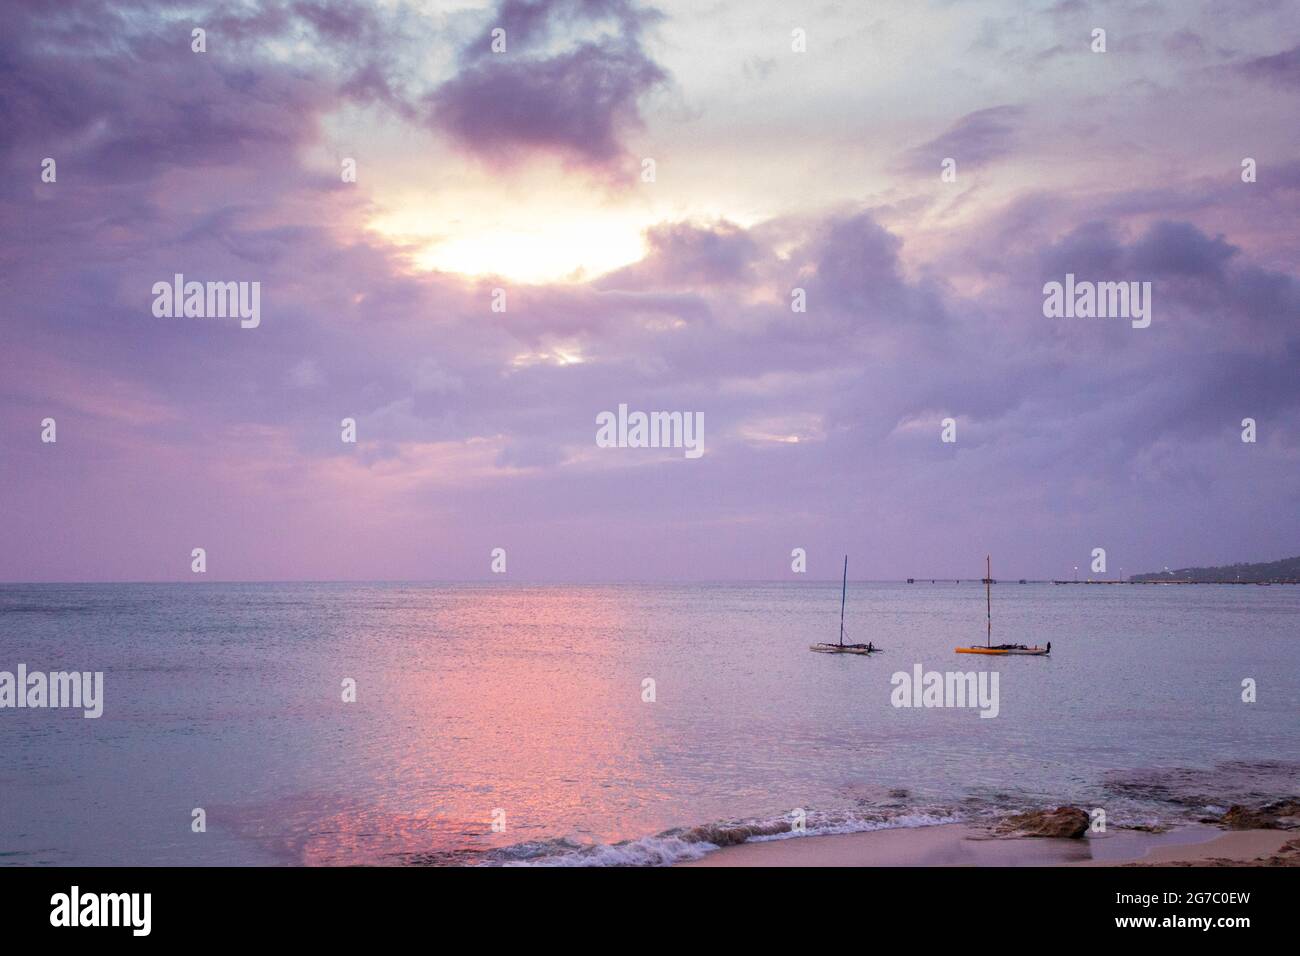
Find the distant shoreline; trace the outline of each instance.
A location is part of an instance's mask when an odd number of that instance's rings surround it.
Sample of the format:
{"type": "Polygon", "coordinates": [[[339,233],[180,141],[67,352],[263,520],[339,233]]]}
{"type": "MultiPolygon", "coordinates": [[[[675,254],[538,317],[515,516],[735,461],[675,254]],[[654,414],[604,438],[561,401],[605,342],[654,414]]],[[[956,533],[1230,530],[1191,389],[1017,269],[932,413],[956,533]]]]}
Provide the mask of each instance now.
{"type": "Polygon", "coordinates": [[[1267,562],[1241,563],[1213,566],[1170,569],[1167,565],[1162,571],[1139,574],[1129,577],[1133,583],[1246,583],[1259,584],[1288,583],[1293,584],[1300,581],[1300,556],[1267,562]]]}

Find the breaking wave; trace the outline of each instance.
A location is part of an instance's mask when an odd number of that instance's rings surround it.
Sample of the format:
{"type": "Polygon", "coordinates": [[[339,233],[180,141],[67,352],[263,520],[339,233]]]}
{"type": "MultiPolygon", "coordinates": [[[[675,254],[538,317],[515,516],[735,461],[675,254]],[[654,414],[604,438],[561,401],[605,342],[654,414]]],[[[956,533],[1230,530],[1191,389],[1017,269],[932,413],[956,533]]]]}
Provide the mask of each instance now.
{"type": "Polygon", "coordinates": [[[1110,773],[1089,793],[1073,800],[1053,801],[1044,797],[1000,793],[970,794],[952,805],[937,803],[911,805],[908,791],[893,791],[884,799],[860,800],[853,810],[807,810],[804,829],[796,830],[789,815],[732,820],[666,830],[655,835],[613,843],[582,843],[566,838],[525,842],[484,852],[475,862],[501,866],[665,866],[701,858],[721,847],[744,843],[957,823],[990,824],[1012,814],[1069,804],[1105,808],[1113,827],[1160,830],[1196,823],[1212,823],[1231,805],[1256,807],[1300,792],[1300,764],[1280,761],[1227,761],[1210,768],[1167,767],[1110,773]]]}
{"type": "Polygon", "coordinates": [[[898,811],[860,811],[808,812],[804,830],[795,830],[790,816],[720,822],[668,830],[652,836],[610,844],[582,844],[566,838],[521,843],[488,852],[484,861],[487,865],[583,867],[588,866],[663,866],[699,859],[721,847],[745,843],[896,828],[918,827],[961,822],[970,818],[949,808],[928,807],[898,811]]]}

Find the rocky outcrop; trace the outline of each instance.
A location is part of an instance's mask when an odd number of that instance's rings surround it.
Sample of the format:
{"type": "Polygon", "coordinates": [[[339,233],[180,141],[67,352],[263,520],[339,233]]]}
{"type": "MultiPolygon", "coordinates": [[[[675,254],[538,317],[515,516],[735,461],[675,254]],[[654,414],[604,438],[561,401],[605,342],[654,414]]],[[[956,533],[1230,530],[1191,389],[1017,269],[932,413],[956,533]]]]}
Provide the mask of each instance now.
{"type": "Polygon", "coordinates": [[[1033,811],[1009,816],[998,823],[994,830],[997,835],[1066,838],[1082,838],[1087,831],[1090,818],[1085,811],[1076,807],[1065,806],[1050,810],[1033,811]]]}
{"type": "Polygon", "coordinates": [[[1300,800],[1281,800],[1255,808],[1235,804],[1215,822],[1228,829],[1293,829],[1300,828],[1300,800]]]}

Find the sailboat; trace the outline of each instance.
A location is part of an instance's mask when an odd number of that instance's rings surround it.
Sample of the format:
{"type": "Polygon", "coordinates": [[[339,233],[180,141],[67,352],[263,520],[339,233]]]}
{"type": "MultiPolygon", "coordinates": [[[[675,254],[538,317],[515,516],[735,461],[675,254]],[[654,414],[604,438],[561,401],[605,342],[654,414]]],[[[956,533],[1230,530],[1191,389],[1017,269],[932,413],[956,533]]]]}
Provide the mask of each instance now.
{"type": "Polygon", "coordinates": [[[821,643],[810,645],[810,650],[815,652],[830,653],[844,653],[864,655],[880,651],[880,648],[871,643],[865,644],[844,644],[844,619],[847,584],[847,555],[845,556],[842,586],[841,617],[840,635],[838,643],[821,643]]]}
{"type": "Polygon", "coordinates": [[[991,557],[986,555],[986,576],[984,582],[986,586],[986,644],[983,648],[976,646],[955,648],[955,653],[964,653],[994,655],[1016,655],[1045,656],[1050,653],[1050,641],[1045,649],[1036,645],[1032,647],[1021,644],[1009,644],[991,645],[991,557]]]}

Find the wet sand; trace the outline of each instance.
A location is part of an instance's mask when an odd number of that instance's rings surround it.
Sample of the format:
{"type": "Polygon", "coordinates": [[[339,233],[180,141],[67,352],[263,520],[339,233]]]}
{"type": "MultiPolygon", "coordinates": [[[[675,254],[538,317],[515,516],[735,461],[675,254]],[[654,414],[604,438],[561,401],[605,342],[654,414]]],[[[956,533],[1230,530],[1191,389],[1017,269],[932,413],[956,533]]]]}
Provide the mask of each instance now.
{"type": "Polygon", "coordinates": [[[1119,830],[1082,839],[1023,837],[991,837],[988,831],[960,824],[892,829],[859,833],[823,835],[746,843],[722,848],[701,859],[677,864],[685,866],[1030,866],[1059,865],[1106,866],[1140,863],[1153,865],[1206,864],[1218,859],[1240,863],[1270,857],[1298,833],[1274,830],[1224,831],[1212,826],[1189,826],[1161,834],[1119,830]]]}

